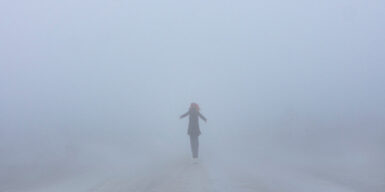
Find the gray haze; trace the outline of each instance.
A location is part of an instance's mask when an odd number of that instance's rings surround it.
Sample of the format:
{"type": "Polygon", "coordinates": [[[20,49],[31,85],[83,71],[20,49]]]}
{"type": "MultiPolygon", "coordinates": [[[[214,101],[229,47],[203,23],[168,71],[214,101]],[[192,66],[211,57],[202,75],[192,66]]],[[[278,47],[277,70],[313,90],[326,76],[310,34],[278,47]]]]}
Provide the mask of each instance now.
{"type": "Polygon", "coordinates": [[[201,1],[185,2],[173,0],[151,1],[96,0],[92,1],[2,0],[0,4],[0,191],[26,191],[54,180],[98,170],[121,170],[141,169],[162,162],[169,163],[177,159],[190,157],[186,119],[178,120],[179,115],[187,111],[191,102],[197,102],[201,107],[201,111],[208,119],[207,123],[201,122],[201,156],[213,175],[218,174],[213,165],[222,164],[235,169],[247,169],[257,173],[259,164],[288,167],[338,183],[355,191],[379,191],[384,189],[385,159],[385,1],[374,0],[274,1],[201,1]]]}

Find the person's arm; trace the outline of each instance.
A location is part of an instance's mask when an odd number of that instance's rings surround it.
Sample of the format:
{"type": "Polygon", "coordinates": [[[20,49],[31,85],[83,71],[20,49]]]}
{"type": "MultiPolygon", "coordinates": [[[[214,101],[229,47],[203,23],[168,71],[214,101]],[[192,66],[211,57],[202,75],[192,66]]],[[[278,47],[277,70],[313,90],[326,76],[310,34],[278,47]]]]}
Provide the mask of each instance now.
{"type": "Polygon", "coordinates": [[[181,119],[185,117],[189,114],[189,111],[184,114],[180,116],[180,120],[181,119]]]}
{"type": "Polygon", "coordinates": [[[207,121],[207,119],[200,113],[199,112],[199,117],[205,121],[206,123],[207,121]]]}

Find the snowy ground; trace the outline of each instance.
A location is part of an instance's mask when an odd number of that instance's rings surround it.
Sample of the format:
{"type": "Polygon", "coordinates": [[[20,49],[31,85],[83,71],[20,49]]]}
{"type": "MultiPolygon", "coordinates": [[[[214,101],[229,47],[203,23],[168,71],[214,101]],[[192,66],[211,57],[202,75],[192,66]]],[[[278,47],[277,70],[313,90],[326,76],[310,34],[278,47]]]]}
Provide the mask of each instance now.
{"type": "Polygon", "coordinates": [[[233,161],[236,159],[224,159],[220,161],[216,161],[209,157],[200,159],[198,163],[194,163],[190,158],[184,156],[153,164],[149,166],[125,167],[118,169],[91,172],[76,175],[62,179],[25,187],[16,187],[0,188],[0,192],[19,192],[23,191],[30,192],[139,192],[164,192],[162,191],[177,192],[181,191],[190,192],[249,192],[253,191],[266,192],[309,192],[342,192],[365,191],[383,191],[385,188],[384,177],[370,178],[364,176],[360,178],[349,177],[347,172],[342,172],[334,173],[330,170],[314,170],[310,171],[305,168],[298,169],[280,164],[275,164],[271,162],[254,162],[254,166],[250,166],[250,162],[243,161],[233,161]]]}
{"type": "MultiPolygon", "coordinates": [[[[89,154],[84,159],[82,164],[77,164],[78,168],[74,168],[75,163],[63,162],[59,165],[51,165],[43,164],[39,167],[34,166],[10,166],[6,169],[0,170],[0,192],[165,192],[250,192],[254,191],[263,192],[383,192],[385,188],[385,159],[378,151],[350,153],[346,155],[331,155],[315,153],[300,153],[262,144],[258,145],[231,145],[225,141],[212,142],[208,139],[203,138],[201,144],[200,160],[196,163],[191,158],[188,143],[175,141],[167,144],[158,143],[147,148],[143,144],[140,148],[127,150],[131,153],[126,152],[106,153],[93,156],[89,154]],[[111,157],[103,160],[102,157],[111,157]]],[[[97,148],[104,152],[112,150],[97,148]]]]}

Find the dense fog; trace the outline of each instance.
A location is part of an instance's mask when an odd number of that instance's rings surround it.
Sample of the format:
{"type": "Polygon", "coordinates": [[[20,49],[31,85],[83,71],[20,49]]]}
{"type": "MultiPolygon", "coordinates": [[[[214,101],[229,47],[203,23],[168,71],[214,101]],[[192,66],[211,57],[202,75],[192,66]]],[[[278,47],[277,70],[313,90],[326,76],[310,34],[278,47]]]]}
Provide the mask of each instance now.
{"type": "Polygon", "coordinates": [[[356,183],[351,187],[356,191],[379,191],[385,187],[385,118],[385,2],[370,0],[285,1],[281,0],[265,1],[144,1],[99,1],[56,1],[40,0],[20,1],[2,0],[0,4],[0,191],[25,191],[39,185],[85,173],[106,171],[110,174],[132,171],[136,173],[155,164],[170,163],[177,159],[190,159],[190,148],[187,133],[188,119],[179,119],[180,115],[187,111],[191,102],[197,102],[208,121],[201,123],[200,149],[202,162],[211,162],[208,166],[222,163],[234,168],[242,167],[256,172],[259,164],[277,165],[329,177],[322,171],[331,170],[349,175],[332,174],[350,181],[341,184],[356,183]]]}

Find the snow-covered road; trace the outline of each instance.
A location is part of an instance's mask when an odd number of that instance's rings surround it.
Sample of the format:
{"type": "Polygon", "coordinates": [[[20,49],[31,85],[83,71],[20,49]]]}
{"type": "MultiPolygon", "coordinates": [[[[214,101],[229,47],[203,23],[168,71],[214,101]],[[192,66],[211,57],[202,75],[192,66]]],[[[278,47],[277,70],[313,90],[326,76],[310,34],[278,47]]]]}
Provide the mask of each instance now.
{"type": "MultiPolygon", "coordinates": [[[[237,161],[233,159],[225,159],[218,161],[209,158],[200,160],[197,164],[187,157],[181,157],[171,160],[158,162],[153,164],[134,168],[129,166],[111,170],[90,172],[65,179],[59,181],[42,183],[33,187],[13,189],[11,188],[0,190],[2,192],[69,192],[171,192],[250,192],[254,191],[263,192],[344,192],[367,191],[380,192],[385,185],[380,178],[372,179],[369,183],[362,180],[354,183],[347,177],[338,177],[345,182],[340,182],[336,175],[329,177],[319,176],[319,173],[309,172],[282,164],[275,164],[271,162],[264,163],[263,161],[253,163],[237,161]]],[[[329,176],[333,173],[329,171],[329,176]]]]}
{"type": "Polygon", "coordinates": [[[134,176],[116,176],[109,179],[102,184],[89,191],[96,192],[115,192],[138,191],[158,192],[167,191],[184,191],[188,192],[209,191],[213,191],[213,185],[204,163],[194,163],[187,161],[179,161],[172,165],[164,165],[161,167],[153,168],[152,171],[144,175],[139,173],[134,176]]]}

